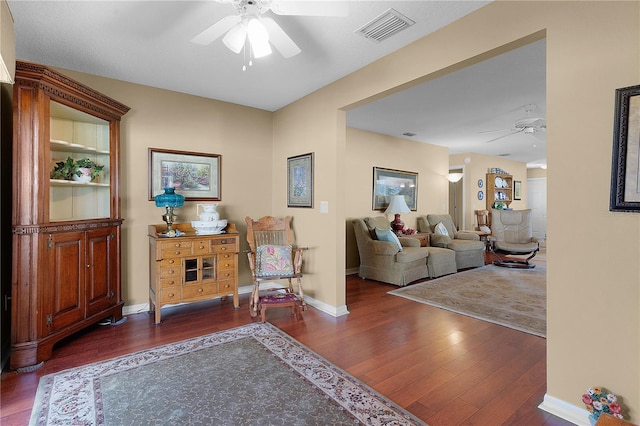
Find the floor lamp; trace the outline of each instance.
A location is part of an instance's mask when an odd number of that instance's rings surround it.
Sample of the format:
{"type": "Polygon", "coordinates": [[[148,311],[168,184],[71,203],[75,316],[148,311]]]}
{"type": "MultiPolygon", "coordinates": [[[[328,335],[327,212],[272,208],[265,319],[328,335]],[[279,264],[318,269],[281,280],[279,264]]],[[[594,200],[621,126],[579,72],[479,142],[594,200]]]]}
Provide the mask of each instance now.
{"type": "Polygon", "coordinates": [[[458,229],[457,216],[457,196],[456,192],[457,182],[458,182],[462,179],[463,175],[463,173],[450,173],[447,175],[447,179],[453,184],[454,193],[453,191],[453,199],[454,213],[453,217],[454,223],[456,230],[458,229]]]}

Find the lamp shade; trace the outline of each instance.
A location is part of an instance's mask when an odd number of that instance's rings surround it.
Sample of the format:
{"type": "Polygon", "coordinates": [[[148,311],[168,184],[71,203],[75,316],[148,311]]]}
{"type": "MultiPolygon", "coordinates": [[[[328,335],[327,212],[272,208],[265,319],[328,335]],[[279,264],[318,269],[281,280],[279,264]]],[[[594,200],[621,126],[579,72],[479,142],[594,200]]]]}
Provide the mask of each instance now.
{"type": "Polygon", "coordinates": [[[183,206],[185,199],[182,195],[175,193],[175,188],[168,188],[164,188],[164,193],[155,196],[155,203],[156,207],[179,207],[183,206]]]}
{"type": "Polygon", "coordinates": [[[403,195],[395,195],[391,197],[389,205],[385,211],[386,214],[391,214],[410,213],[410,210],[403,195]]]}

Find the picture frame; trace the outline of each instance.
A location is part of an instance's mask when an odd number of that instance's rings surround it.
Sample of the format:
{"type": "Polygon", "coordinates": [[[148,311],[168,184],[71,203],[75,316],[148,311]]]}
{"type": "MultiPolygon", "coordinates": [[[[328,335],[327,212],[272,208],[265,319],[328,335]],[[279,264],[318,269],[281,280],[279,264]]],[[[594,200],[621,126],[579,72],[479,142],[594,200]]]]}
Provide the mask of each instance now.
{"type": "Polygon", "coordinates": [[[640,85],[616,89],[613,137],[612,167],[609,211],[640,212],[640,85]]]}
{"type": "Polygon", "coordinates": [[[165,187],[173,187],[179,194],[184,196],[186,201],[221,201],[221,167],[222,155],[215,154],[148,148],[148,192],[149,200],[155,200],[155,196],[163,193],[165,187]]]}
{"type": "Polygon", "coordinates": [[[287,158],[287,207],[313,208],[313,177],[314,153],[308,153],[287,158]]]}
{"type": "Polygon", "coordinates": [[[418,173],[378,167],[373,167],[372,202],[372,210],[383,211],[388,207],[391,195],[404,195],[407,205],[411,211],[417,211],[418,173]]]}
{"type": "Polygon", "coordinates": [[[521,200],[522,181],[514,181],[514,186],[513,199],[516,200],[521,200]]]}

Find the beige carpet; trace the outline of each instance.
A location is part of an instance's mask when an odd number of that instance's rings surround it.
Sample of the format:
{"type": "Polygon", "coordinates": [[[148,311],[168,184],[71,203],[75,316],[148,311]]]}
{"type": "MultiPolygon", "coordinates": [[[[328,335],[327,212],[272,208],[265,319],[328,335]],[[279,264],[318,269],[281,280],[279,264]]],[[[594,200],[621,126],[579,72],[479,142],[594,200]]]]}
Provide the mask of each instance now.
{"type": "Polygon", "coordinates": [[[388,292],[394,295],[508,327],[546,338],[546,268],[539,264],[536,268],[527,270],[512,269],[490,265],[461,272],[425,282],[412,285],[388,292]]]}

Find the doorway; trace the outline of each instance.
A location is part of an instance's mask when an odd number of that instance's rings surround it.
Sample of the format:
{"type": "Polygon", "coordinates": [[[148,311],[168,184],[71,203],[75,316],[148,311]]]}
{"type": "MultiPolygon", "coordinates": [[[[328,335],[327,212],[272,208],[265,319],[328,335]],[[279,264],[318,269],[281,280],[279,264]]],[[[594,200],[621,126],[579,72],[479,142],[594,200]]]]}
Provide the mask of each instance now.
{"type": "Polygon", "coordinates": [[[452,218],[455,226],[457,230],[464,228],[463,218],[464,216],[463,200],[464,176],[464,172],[462,168],[454,168],[449,170],[447,178],[449,181],[449,214],[452,218]]]}

